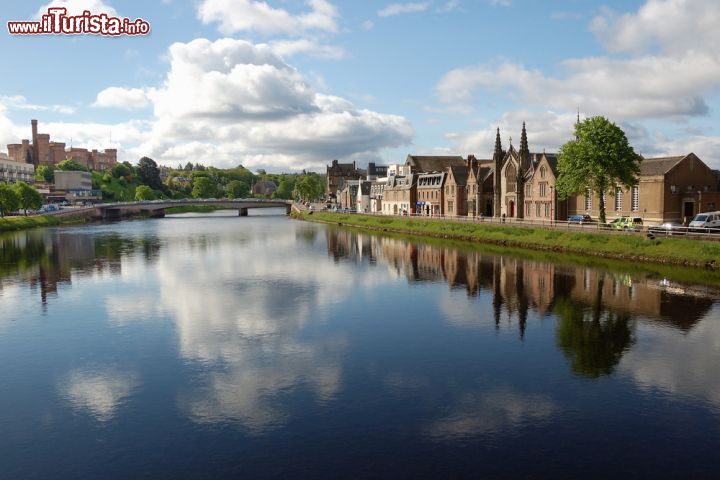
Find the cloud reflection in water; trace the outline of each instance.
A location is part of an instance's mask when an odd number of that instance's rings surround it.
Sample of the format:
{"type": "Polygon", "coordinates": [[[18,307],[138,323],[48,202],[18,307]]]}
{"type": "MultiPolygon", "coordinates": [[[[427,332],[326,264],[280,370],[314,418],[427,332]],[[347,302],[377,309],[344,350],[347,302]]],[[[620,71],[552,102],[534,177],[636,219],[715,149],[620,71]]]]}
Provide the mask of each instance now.
{"type": "Polygon", "coordinates": [[[107,422],[115,416],[121,404],[129,397],[139,384],[137,376],[134,372],[123,371],[113,368],[104,367],[102,368],[90,368],[73,370],[62,380],[58,387],[62,397],[69,401],[76,410],[84,411],[102,422],[107,422]]]}

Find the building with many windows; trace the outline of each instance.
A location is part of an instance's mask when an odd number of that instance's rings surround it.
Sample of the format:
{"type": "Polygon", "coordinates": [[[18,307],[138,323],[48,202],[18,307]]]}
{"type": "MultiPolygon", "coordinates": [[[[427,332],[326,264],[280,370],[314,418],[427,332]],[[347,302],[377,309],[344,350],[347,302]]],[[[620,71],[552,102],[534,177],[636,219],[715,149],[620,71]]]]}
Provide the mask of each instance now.
{"type": "MultiPolygon", "coordinates": [[[[696,213],[720,210],[720,193],[718,189],[718,172],[709,168],[704,162],[693,153],[681,156],[642,159],[640,166],[639,184],[629,189],[619,189],[612,195],[605,195],[606,215],[608,221],[621,216],[640,216],[646,224],[660,223],[674,221],[686,224],[696,213]]],[[[568,215],[587,214],[594,218],[599,218],[599,200],[594,192],[569,198],[568,203],[568,215]]]]}
{"type": "Polygon", "coordinates": [[[34,166],[31,164],[16,161],[8,156],[0,153],[0,182],[13,183],[20,181],[27,183],[33,183],[35,171],[34,166]]]}

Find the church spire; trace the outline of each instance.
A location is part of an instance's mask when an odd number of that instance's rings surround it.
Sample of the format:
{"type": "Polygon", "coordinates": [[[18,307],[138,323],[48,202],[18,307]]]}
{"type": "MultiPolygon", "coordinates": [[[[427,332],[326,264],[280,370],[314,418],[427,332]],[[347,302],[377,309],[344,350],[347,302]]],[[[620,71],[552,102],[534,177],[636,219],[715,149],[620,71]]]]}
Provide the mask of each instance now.
{"type": "MultiPolygon", "coordinates": [[[[576,127],[580,125],[580,107],[578,106],[577,112],[577,116],[576,127]]],[[[579,141],[579,137],[577,133],[577,127],[576,130],[575,140],[578,141],[579,141]]]]}
{"type": "Polygon", "coordinates": [[[520,148],[519,152],[521,156],[521,158],[524,154],[529,156],[529,150],[527,137],[526,126],[524,121],[523,123],[521,135],[520,148]]]}
{"type": "Polygon", "coordinates": [[[500,131],[498,126],[497,130],[495,142],[494,157],[499,158],[501,158],[503,154],[501,142],[500,131]]]}

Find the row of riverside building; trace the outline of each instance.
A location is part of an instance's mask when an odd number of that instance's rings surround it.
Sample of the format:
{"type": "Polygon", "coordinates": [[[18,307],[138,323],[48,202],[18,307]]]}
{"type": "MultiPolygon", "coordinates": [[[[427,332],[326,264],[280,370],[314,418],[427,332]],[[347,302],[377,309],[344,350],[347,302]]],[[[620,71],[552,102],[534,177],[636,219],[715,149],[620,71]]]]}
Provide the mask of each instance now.
{"type": "MultiPolygon", "coordinates": [[[[336,202],[339,208],[355,209],[360,212],[394,215],[493,217],[539,220],[566,220],[570,215],[586,214],[598,219],[600,200],[591,192],[560,200],[555,187],[558,175],[557,155],[553,153],[534,153],[529,150],[526,128],[523,122],[519,149],[510,144],[507,150],[503,148],[498,128],[492,159],[478,159],[473,156],[424,156],[408,155],[404,164],[380,166],[370,162],[367,170],[358,169],[355,163],[343,164],[335,160],[327,167],[326,196],[336,202]]],[[[629,189],[620,189],[605,198],[607,217],[622,216],[640,217],[648,223],[675,222],[686,223],[697,213],[717,210],[720,205],[720,171],[711,169],[693,153],[684,155],[643,159],[640,165],[639,183],[629,189]]]]}

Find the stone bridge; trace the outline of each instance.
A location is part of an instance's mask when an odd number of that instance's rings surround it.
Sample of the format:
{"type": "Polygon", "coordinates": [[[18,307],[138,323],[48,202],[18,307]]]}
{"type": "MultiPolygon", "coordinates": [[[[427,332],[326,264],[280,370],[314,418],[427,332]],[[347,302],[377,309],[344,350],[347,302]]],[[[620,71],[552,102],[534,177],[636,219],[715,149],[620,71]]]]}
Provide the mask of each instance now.
{"type": "Polygon", "coordinates": [[[181,200],[162,200],[135,202],[129,202],[98,204],[93,207],[96,216],[105,219],[115,219],[140,214],[148,214],[153,217],[164,217],[166,209],[174,207],[193,206],[213,206],[230,209],[237,209],[240,216],[247,216],[250,208],[284,208],[288,215],[292,206],[292,202],[288,200],[250,199],[183,199],[181,200]]]}

